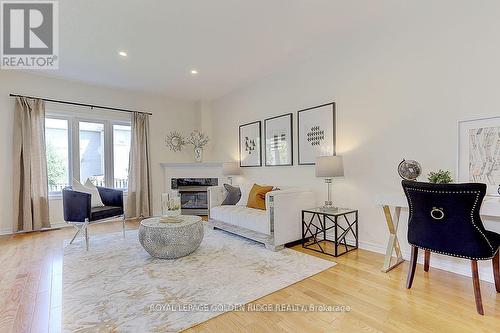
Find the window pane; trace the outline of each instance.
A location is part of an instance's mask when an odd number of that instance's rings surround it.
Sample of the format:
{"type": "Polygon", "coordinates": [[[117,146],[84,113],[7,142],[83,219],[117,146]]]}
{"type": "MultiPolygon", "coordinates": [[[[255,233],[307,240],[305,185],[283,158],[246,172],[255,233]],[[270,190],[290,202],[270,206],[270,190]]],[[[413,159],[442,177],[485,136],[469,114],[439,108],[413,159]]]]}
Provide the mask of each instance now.
{"type": "Polygon", "coordinates": [[[113,142],[114,176],[113,184],[115,188],[119,188],[123,189],[128,187],[128,178],[129,156],[131,140],[131,126],[119,125],[113,125],[113,142]]]}
{"type": "Polygon", "coordinates": [[[100,123],[83,122],[79,122],[79,134],[80,156],[80,180],[83,184],[88,178],[97,186],[105,186],[104,161],[104,124],[100,123]]]}
{"type": "Polygon", "coordinates": [[[69,185],[68,162],[68,120],[45,118],[45,125],[46,147],[48,185],[49,193],[60,192],[64,187],[69,185]]]}

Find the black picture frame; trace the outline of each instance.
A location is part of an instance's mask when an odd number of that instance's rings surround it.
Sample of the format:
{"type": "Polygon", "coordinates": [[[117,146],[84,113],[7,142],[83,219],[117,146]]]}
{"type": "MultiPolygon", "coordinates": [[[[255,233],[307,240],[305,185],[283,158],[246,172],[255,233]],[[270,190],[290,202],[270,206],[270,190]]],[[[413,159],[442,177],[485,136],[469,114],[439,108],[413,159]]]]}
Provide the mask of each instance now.
{"type": "Polygon", "coordinates": [[[260,121],[255,121],[249,123],[243,124],[239,126],[239,141],[238,139],[239,153],[240,167],[262,167],[262,130],[261,131],[262,126],[262,122],[260,121]],[[243,163],[242,152],[242,140],[241,142],[242,136],[242,129],[245,127],[250,126],[254,126],[257,125],[258,127],[258,141],[256,144],[256,149],[255,149],[258,153],[259,158],[258,159],[258,164],[250,165],[244,165],[243,163]]]}
{"type": "Polygon", "coordinates": [[[281,115],[265,119],[264,122],[264,146],[263,144],[264,152],[264,156],[265,166],[293,166],[294,161],[293,158],[293,152],[294,148],[293,143],[293,135],[294,137],[293,128],[293,113],[289,113],[281,115]],[[283,117],[289,117],[290,147],[289,151],[290,157],[290,163],[286,164],[269,164],[268,161],[267,150],[268,141],[267,134],[267,130],[268,122],[281,118],[285,118],[283,117]]]}
{"type": "Polygon", "coordinates": [[[315,162],[311,162],[309,161],[305,162],[301,160],[301,146],[301,132],[300,125],[301,115],[309,111],[328,106],[331,106],[331,110],[328,112],[332,112],[332,126],[331,130],[332,136],[332,145],[331,150],[334,156],[336,153],[336,102],[327,103],[307,108],[297,111],[297,130],[298,138],[297,142],[298,150],[298,165],[315,165],[315,162]]]}

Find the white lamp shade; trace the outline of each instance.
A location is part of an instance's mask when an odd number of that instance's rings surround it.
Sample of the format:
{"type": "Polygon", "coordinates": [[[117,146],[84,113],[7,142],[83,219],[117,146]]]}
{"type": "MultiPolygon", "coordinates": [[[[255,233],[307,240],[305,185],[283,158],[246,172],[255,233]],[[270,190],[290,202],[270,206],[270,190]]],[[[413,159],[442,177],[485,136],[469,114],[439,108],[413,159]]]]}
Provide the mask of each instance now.
{"type": "Polygon", "coordinates": [[[315,172],[316,170],[316,177],[324,177],[328,178],[335,177],[343,177],[344,175],[343,160],[342,156],[321,156],[316,159],[315,172]]]}
{"type": "Polygon", "coordinates": [[[240,175],[241,173],[241,169],[238,162],[224,162],[222,166],[222,171],[223,175],[227,176],[240,175]]]}

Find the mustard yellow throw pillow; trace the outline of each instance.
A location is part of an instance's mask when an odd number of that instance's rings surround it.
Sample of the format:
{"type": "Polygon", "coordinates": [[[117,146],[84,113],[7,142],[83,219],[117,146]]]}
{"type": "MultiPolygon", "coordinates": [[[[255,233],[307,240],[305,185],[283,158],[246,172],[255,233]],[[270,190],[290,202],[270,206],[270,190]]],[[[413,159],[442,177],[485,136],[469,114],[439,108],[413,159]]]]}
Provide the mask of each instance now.
{"type": "Polygon", "coordinates": [[[273,186],[262,186],[255,184],[254,184],[249,194],[247,203],[247,207],[252,208],[254,208],[264,210],[266,209],[265,204],[265,194],[273,189],[273,186]]]}

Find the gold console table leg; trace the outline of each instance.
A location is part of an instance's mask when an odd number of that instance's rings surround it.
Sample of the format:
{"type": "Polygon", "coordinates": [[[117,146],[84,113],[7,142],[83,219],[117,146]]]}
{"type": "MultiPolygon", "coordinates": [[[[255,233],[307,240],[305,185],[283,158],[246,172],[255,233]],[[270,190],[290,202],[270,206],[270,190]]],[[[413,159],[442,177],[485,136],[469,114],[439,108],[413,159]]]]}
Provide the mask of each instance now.
{"type": "Polygon", "coordinates": [[[387,224],[390,234],[389,240],[385,256],[384,264],[382,268],[382,272],[388,272],[399,265],[404,262],[401,252],[400,245],[397,237],[397,233],[399,222],[400,217],[401,207],[395,207],[394,214],[393,216],[391,213],[390,207],[384,204],[383,208],[387,224]],[[393,250],[396,254],[396,262],[391,265],[393,250]]]}

